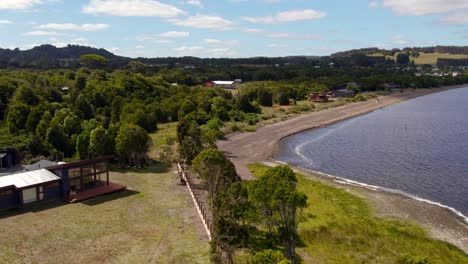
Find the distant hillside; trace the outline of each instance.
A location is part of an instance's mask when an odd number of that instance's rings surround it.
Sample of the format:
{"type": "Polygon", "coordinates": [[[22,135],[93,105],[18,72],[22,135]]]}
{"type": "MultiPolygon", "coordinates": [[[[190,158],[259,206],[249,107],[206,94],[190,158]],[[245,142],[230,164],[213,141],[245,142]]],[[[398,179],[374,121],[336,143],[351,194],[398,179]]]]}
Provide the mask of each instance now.
{"type": "Polygon", "coordinates": [[[23,68],[56,69],[60,68],[73,69],[80,67],[79,61],[80,55],[91,54],[97,54],[106,58],[109,60],[108,69],[121,69],[126,67],[131,60],[139,61],[151,66],[166,66],[170,67],[181,66],[212,66],[216,67],[220,66],[237,67],[269,67],[275,65],[302,64],[303,65],[317,65],[317,60],[324,63],[333,62],[338,63],[338,65],[348,65],[371,66],[379,64],[387,63],[385,59],[395,60],[397,54],[403,52],[409,53],[416,64],[431,64],[435,65],[439,59],[450,59],[450,61],[444,61],[442,65],[456,65],[465,64],[468,57],[468,46],[459,47],[453,46],[419,47],[400,49],[385,50],[377,48],[370,48],[358,49],[331,54],[330,56],[299,56],[277,57],[227,58],[200,58],[188,56],[184,57],[144,58],[131,58],[116,55],[104,49],[74,45],[69,45],[66,47],[60,48],[50,45],[42,45],[29,50],[9,49],[0,49],[0,68],[23,68]],[[461,58],[464,61],[456,61],[461,58]]]}
{"type": "Polygon", "coordinates": [[[60,48],[50,45],[40,45],[29,50],[9,49],[0,49],[0,67],[3,68],[9,67],[30,68],[73,68],[78,67],[78,60],[81,55],[90,54],[98,54],[110,60],[111,64],[115,64],[121,62],[127,62],[131,59],[115,55],[104,49],[99,49],[90,47],[74,45],[69,45],[66,47],[60,48]]]}

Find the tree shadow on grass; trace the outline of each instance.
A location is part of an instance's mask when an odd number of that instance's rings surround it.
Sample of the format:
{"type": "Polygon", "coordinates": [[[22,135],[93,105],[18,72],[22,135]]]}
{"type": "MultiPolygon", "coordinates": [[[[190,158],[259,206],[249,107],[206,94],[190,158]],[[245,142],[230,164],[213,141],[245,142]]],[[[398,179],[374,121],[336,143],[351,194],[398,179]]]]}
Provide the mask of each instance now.
{"type": "Polygon", "coordinates": [[[94,206],[98,205],[115,200],[135,195],[140,194],[140,192],[133,190],[125,189],[125,190],[101,196],[96,197],[86,200],[85,200],[80,203],[90,206],[94,206]]]}

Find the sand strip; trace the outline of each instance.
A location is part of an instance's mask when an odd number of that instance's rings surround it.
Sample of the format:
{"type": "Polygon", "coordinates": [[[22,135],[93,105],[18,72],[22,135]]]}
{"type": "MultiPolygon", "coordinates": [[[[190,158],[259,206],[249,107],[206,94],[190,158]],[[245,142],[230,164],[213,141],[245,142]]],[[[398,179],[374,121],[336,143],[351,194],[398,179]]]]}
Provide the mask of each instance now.
{"type": "MultiPolygon", "coordinates": [[[[245,180],[254,179],[245,164],[271,161],[279,141],[285,137],[310,129],[325,126],[357,116],[397,103],[420,96],[468,86],[460,85],[430,89],[420,89],[379,97],[379,103],[372,99],[365,102],[352,103],[346,105],[317,112],[308,113],[289,120],[259,128],[255,133],[241,133],[228,136],[226,140],[218,141],[217,145],[222,151],[226,152],[234,163],[239,174],[245,180]]],[[[389,217],[397,217],[412,220],[427,228],[432,236],[451,243],[468,253],[468,226],[461,221],[448,209],[415,200],[405,196],[341,184],[329,179],[326,181],[334,185],[351,190],[370,202],[378,215],[389,217]]],[[[326,177],[314,177],[325,181],[326,177]]]]}

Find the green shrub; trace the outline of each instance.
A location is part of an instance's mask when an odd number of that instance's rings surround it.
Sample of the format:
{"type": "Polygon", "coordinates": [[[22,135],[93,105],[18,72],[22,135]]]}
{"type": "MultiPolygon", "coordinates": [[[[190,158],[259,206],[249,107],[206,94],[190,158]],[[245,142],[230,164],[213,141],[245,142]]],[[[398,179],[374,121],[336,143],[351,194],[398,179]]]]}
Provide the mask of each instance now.
{"type": "Polygon", "coordinates": [[[254,126],[247,126],[243,128],[243,131],[248,132],[254,132],[256,131],[256,127],[254,126]]]}

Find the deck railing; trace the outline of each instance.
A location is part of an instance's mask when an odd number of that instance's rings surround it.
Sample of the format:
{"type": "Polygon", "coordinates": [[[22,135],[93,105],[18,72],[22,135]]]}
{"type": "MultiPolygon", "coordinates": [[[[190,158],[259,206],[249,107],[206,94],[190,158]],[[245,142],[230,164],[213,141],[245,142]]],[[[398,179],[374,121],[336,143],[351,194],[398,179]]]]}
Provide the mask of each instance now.
{"type": "Polygon", "coordinates": [[[192,176],[190,172],[191,171],[186,170],[180,163],[177,164],[179,176],[184,180],[187,187],[194,203],[198,213],[201,219],[209,239],[211,242],[211,234],[213,229],[213,225],[211,219],[209,215],[210,213],[202,201],[202,200],[196,192],[193,191],[194,187],[192,176]]]}

